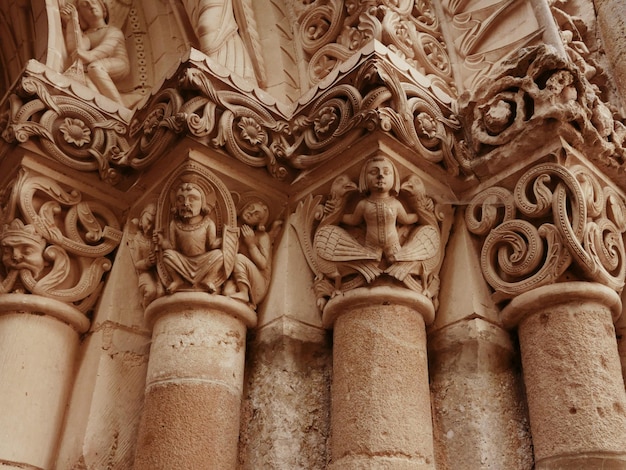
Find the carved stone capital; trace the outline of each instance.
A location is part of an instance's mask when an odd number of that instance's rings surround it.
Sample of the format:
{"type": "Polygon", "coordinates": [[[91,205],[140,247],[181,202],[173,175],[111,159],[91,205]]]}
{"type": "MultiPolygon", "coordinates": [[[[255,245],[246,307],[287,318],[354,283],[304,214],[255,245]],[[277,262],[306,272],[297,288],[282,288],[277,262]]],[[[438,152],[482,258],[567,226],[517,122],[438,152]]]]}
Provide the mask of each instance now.
{"type": "Polygon", "coordinates": [[[144,308],[160,297],[182,292],[204,292],[216,297],[223,296],[242,302],[254,311],[267,294],[272,270],[272,251],[274,241],[283,224],[272,211],[272,205],[264,195],[256,191],[232,192],[219,176],[195,161],[186,161],[165,181],[157,200],[144,206],[138,218],[132,219],[129,240],[130,251],[136,269],[144,308]]]}
{"type": "Polygon", "coordinates": [[[596,282],[618,292],[623,288],[626,269],[623,235],[626,230],[626,208],[622,194],[604,183],[593,173],[581,165],[566,167],[557,163],[540,163],[523,173],[512,191],[502,187],[492,187],[478,194],[467,207],[466,220],[469,230],[482,239],[481,263],[483,275],[494,290],[497,301],[509,299],[543,286],[574,279],[596,282]]]}
{"type": "Polygon", "coordinates": [[[323,309],[328,299],[359,287],[392,286],[406,288],[436,302],[439,286],[439,269],[441,265],[445,235],[442,225],[445,209],[428,196],[424,181],[416,174],[401,175],[393,161],[383,154],[379,153],[360,164],[358,185],[347,172],[333,179],[328,196],[311,196],[300,202],[291,220],[310,267],[316,276],[314,285],[319,308],[323,309]]]}
{"type": "Polygon", "coordinates": [[[74,189],[68,189],[49,177],[36,174],[30,170],[22,169],[5,194],[0,211],[3,226],[0,230],[0,246],[2,250],[2,265],[0,269],[0,293],[30,293],[69,305],[85,314],[93,307],[101,290],[103,274],[111,268],[110,256],[120,243],[121,235],[120,227],[115,214],[102,203],[84,197],[82,193],[74,189]]]}

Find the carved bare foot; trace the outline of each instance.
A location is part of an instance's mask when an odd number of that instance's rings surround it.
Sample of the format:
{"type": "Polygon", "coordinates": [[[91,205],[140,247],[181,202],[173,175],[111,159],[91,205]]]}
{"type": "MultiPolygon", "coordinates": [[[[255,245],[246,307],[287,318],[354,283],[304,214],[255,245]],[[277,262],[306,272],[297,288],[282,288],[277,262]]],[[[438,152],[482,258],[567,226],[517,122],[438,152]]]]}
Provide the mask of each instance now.
{"type": "Polygon", "coordinates": [[[216,293],[217,289],[214,283],[212,282],[204,281],[200,283],[200,287],[207,291],[207,292],[212,294],[215,293],[216,293]]]}

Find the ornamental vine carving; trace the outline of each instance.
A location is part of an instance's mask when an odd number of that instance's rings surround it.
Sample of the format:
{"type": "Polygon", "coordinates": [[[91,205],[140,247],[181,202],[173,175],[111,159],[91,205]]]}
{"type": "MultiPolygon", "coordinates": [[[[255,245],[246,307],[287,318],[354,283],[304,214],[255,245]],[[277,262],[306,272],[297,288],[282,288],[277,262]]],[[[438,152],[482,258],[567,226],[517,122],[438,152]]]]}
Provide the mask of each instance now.
{"type": "Polygon", "coordinates": [[[112,267],[109,257],[121,241],[121,231],[115,215],[106,207],[99,202],[86,200],[80,192],[67,189],[50,178],[22,169],[18,177],[6,191],[2,209],[2,227],[0,231],[0,246],[2,250],[2,265],[0,271],[0,293],[28,292],[64,302],[86,313],[92,308],[101,290],[103,274],[112,267]]]}
{"type": "Polygon", "coordinates": [[[603,185],[589,170],[577,165],[569,168],[553,163],[544,163],[535,166],[523,174],[512,192],[502,187],[489,188],[476,196],[466,210],[466,220],[469,230],[482,239],[481,265],[484,277],[494,290],[497,301],[508,299],[537,287],[557,282],[567,273],[568,278],[577,278],[601,283],[617,291],[622,291],[626,269],[623,235],[626,230],[626,206],[621,196],[613,188],[603,185]]]}
{"type": "Polygon", "coordinates": [[[381,42],[432,81],[441,89],[451,95],[455,95],[452,73],[452,68],[437,16],[430,0],[405,0],[395,1],[387,0],[365,1],[350,0],[344,1],[332,0],[328,2],[314,2],[300,15],[298,35],[303,48],[310,58],[308,67],[310,83],[317,83],[330,74],[366,44],[375,40],[381,42]]]}
{"type": "Polygon", "coordinates": [[[291,220],[310,267],[315,274],[315,288],[319,307],[323,308],[328,299],[340,293],[362,286],[382,284],[398,284],[435,300],[439,289],[438,271],[442,258],[441,210],[426,193],[424,183],[418,175],[410,174],[402,182],[395,164],[382,154],[370,159],[362,165],[358,185],[346,174],[335,177],[328,196],[310,196],[300,203],[291,220]]]}

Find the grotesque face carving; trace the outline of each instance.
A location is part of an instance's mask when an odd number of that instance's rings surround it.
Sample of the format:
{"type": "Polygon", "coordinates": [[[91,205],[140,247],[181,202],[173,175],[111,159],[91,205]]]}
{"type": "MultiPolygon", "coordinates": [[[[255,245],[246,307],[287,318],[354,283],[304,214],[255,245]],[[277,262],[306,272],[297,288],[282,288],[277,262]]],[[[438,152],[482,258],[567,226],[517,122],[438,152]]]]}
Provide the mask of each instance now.
{"type": "Polygon", "coordinates": [[[43,244],[25,237],[21,238],[17,236],[13,235],[3,239],[1,243],[2,253],[2,262],[8,270],[21,270],[25,269],[30,271],[36,280],[44,269],[45,263],[43,256],[43,244]]]}

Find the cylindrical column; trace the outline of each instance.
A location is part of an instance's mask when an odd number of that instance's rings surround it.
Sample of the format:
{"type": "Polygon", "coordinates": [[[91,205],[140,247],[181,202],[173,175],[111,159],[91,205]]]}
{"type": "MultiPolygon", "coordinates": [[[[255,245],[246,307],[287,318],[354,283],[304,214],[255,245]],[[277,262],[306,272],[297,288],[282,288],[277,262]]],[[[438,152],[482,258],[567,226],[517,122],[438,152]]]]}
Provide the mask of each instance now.
{"type": "Polygon", "coordinates": [[[333,359],[333,374],[331,395],[331,469],[391,468],[400,469],[434,468],[432,425],[427,361],[425,323],[430,323],[434,318],[434,309],[430,300],[407,289],[377,287],[351,290],[329,301],[324,311],[324,326],[334,326],[333,359]]]}
{"type": "Polygon", "coordinates": [[[168,470],[176,468],[198,470],[211,468],[228,470],[236,467],[247,327],[256,324],[256,313],[244,304],[223,296],[195,292],[179,293],[156,300],[147,308],[146,317],[154,322],[146,385],[144,409],[140,428],[135,461],[135,470],[168,470]]]}
{"type": "Polygon", "coordinates": [[[429,362],[435,426],[435,440],[438,463],[442,468],[474,470],[479,468],[530,469],[534,466],[527,412],[524,400],[517,356],[508,332],[496,325],[480,318],[470,318],[452,324],[429,334],[429,362]]]}
{"type": "Polygon", "coordinates": [[[621,96],[622,105],[626,107],[626,0],[593,0],[596,7],[598,26],[606,54],[612,66],[612,75],[615,84],[621,96]]]}
{"type": "Polygon", "coordinates": [[[2,294],[0,298],[0,402],[4,410],[0,414],[0,465],[1,469],[52,469],[74,374],[74,368],[80,333],[85,332],[89,326],[87,318],[77,310],[61,302],[31,294],[2,294]]]}
{"type": "Polygon", "coordinates": [[[536,469],[591,468],[626,468],[626,397],[612,319],[621,312],[620,299],[614,291],[599,284],[578,282],[570,282],[541,287],[518,296],[503,310],[503,320],[506,326],[518,326],[518,330],[534,448],[536,469]]]}

